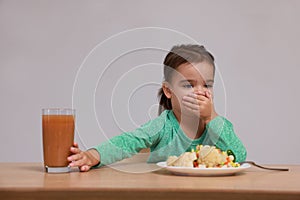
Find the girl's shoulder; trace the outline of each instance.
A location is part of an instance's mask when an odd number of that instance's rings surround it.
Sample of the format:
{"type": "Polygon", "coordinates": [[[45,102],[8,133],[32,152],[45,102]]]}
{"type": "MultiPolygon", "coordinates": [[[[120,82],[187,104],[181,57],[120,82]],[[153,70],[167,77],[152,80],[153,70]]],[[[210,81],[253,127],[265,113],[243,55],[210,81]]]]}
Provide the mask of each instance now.
{"type": "Polygon", "coordinates": [[[170,112],[172,111],[168,110],[163,111],[160,115],[159,115],[155,118],[150,120],[146,123],[143,125],[141,126],[144,127],[151,126],[162,125],[166,123],[170,117],[170,112]]]}
{"type": "Polygon", "coordinates": [[[170,116],[172,111],[170,110],[164,110],[160,115],[155,118],[150,120],[146,123],[141,126],[140,129],[149,133],[156,133],[160,132],[169,126],[167,125],[170,124],[170,116]]]}

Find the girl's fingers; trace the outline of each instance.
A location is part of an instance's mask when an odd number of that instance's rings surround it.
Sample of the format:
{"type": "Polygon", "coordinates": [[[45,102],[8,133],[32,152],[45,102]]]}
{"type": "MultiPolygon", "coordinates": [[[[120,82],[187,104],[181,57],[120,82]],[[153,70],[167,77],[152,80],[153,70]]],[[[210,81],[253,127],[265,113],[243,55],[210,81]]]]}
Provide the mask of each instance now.
{"type": "Polygon", "coordinates": [[[68,161],[72,161],[71,162],[69,165],[72,167],[79,167],[83,166],[87,164],[87,157],[83,154],[78,154],[68,157],[68,161]]]}
{"type": "Polygon", "coordinates": [[[183,97],[183,101],[186,101],[191,103],[198,104],[201,102],[209,100],[209,98],[205,96],[201,95],[191,94],[189,94],[183,97]]]}
{"type": "Polygon", "coordinates": [[[197,91],[195,91],[194,94],[199,95],[205,95],[205,92],[197,91]]]}
{"type": "Polygon", "coordinates": [[[186,96],[197,99],[202,98],[200,99],[205,99],[209,98],[205,95],[208,94],[206,92],[204,93],[199,94],[201,93],[191,93],[186,95],[186,96]]]}
{"type": "Polygon", "coordinates": [[[75,154],[68,157],[67,160],[71,162],[76,161],[82,159],[83,156],[79,153],[77,154],[75,154]]]}
{"type": "Polygon", "coordinates": [[[80,160],[74,161],[69,164],[70,167],[80,167],[84,165],[84,161],[82,159],[80,160]]]}
{"type": "Polygon", "coordinates": [[[197,98],[198,100],[202,102],[202,101],[206,101],[210,99],[209,98],[205,96],[199,95],[197,98]]]}
{"type": "Polygon", "coordinates": [[[78,148],[78,146],[79,148],[78,143],[74,142],[73,144],[73,148],[74,147],[78,148]]]}
{"type": "Polygon", "coordinates": [[[192,96],[188,95],[186,96],[185,96],[182,98],[183,102],[187,102],[198,105],[199,104],[198,99],[192,96]]]}
{"type": "Polygon", "coordinates": [[[212,95],[211,91],[206,91],[205,93],[206,95],[204,96],[207,96],[212,102],[212,95]]]}
{"type": "Polygon", "coordinates": [[[84,165],[80,167],[80,171],[85,172],[90,170],[90,166],[86,165],[84,165]]]}
{"type": "Polygon", "coordinates": [[[70,150],[73,154],[78,154],[82,151],[80,149],[75,147],[71,147],[70,150]]]}
{"type": "Polygon", "coordinates": [[[86,152],[81,151],[78,147],[78,144],[74,142],[73,147],[70,148],[70,150],[73,155],[70,156],[66,159],[70,162],[69,165],[71,167],[77,167],[83,172],[88,171],[90,170],[90,166],[87,164],[90,162],[87,155],[86,156],[86,152]]]}
{"type": "Polygon", "coordinates": [[[192,110],[199,110],[199,104],[197,103],[192,102],[185,100],[182,101],[183,105],[192,110]]]}

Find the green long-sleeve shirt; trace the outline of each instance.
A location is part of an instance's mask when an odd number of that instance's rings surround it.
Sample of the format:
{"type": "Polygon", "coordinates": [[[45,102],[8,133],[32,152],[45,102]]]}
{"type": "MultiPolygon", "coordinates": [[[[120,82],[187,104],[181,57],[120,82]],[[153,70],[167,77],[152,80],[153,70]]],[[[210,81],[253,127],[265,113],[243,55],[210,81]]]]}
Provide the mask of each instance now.
{"type": "Polygon", "coordinates": [[[198,144],[214,145],[224,151],[230,149],[235,155],[237,163],[246,160],[246,149],[234,132],[232,124],[228,120],[223,117],[219,116],[215,118],[207,124],[204,132],[200,138],[194,140],[187,137],[180,127],[180,126],[172,110],[166,110],[161,115],[145,124],[139,128],[131,132],[126,132],[107,141],[99,145],[94,147],[99,153],[101,157],[101,162],[99,166],[107,165],[132,156],[138,153],[141,149],[150,148],[151,152],[147,162],[158,162],[167,160],[169,156],[174,155],[178,156],[184,152],[194,149],[198,144]]]}

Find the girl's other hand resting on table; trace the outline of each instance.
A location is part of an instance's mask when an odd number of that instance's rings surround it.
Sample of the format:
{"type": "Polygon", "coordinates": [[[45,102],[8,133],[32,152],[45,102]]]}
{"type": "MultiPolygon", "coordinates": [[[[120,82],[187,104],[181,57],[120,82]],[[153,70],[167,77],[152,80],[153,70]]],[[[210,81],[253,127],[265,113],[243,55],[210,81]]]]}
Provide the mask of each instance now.
{"type": "Polygon", "coordinates": [[[70,150],[72,153],[72,155],[67,158],[70,163],[69,166],[72,167],[79,167],[79,170],[83,172],[91,170],[90,169],[90,168],[100,163],[100,156],[97,150],[93,149],[88,149],[90,150],[84,151],[80,150],[77,143],[74,143],[70,150]]]}

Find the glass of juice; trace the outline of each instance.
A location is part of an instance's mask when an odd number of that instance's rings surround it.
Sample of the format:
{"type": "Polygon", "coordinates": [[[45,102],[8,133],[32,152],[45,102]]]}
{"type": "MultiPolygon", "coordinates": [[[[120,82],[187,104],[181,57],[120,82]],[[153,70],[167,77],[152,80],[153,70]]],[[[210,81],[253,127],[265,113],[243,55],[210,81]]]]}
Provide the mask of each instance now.
{"type": "Polygon", "coordinates": [[[42,127],[43,149],[44,163],[45,171],[49,173],[59,173],[70,172],[69,162],[67,161],[67,157],[71,154],[70,147],[73,146],[75,125],[75,110],[66,108],[49,108],[45,109],[42,109],[42,127]]]}

